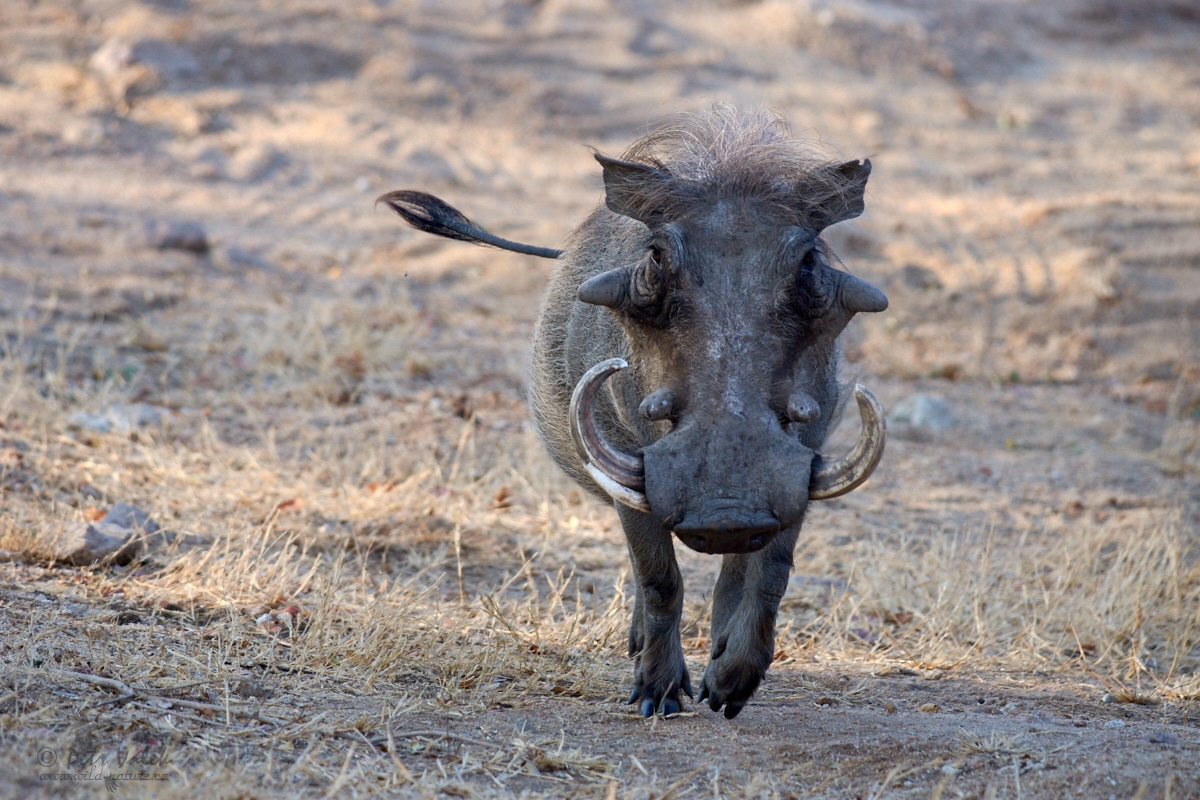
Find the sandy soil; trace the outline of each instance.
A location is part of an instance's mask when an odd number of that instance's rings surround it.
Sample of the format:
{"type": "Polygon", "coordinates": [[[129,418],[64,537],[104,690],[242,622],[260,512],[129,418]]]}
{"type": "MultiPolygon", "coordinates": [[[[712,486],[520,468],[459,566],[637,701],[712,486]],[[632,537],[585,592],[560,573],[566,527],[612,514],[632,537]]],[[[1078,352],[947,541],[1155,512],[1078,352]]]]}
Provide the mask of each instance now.
{"type": "MultiPolygon", "coordinates": [[[[10,2],[0,5],[0,547],[13,551],[1,560],[0,794],[102,791],[39,782],[38,748],[117,740],[143,730],[179,742],[168,788],[184,797],[201,785],[222,796],[297,794],[891,797],[1200,797],[1200,58],[1200,9],[1173,0],[692,2],[622,0],[454,2],[10,2]],[[783,618],[778,660],[754,702],[733,722],[698,707],[672,720],[634,720],[618,699],[629,677],[618,643],[626,607],[623,546],[613,513],[582,500],[539,456],[523,407],[528,341],[549,262],[421,237],[371,203],[384,190],[415,187],[441,195],[502,236],[555,247],[602,196],[589,146],[615,153],[657,118],[716,102],[772,107],[833,152],[874,162],[866,215],[829,235],[847,266],[886,289],[892,308],[851,326],[848,359],[890,409],[923,395],[945,402],[944,426],[895,419],[886,460],[865,488],[812,512],[783,618]],[[38,556],[47,528],[119,501],[138,503],[176,533],[148,546],[142,567],[71,569],[38,556]],[[104,686],[70,677],[82,670],[146,688],[200,674],[226,688],[192,701],[227,707],[169,719],[151,700],[105,704],[104,686]],[[285,670],[253,667],[280,652],[255,620],[295,601],[332,643],[285,670]],[[229,716],[230,675],[299,710],[286,733],[229,716]],[[166,422],[133,432],[91,433],[71,416],[133,401],[151,404],[166,422]],[[487,695],[471,677],[476,633],[504,654],[487,695]],[[253,565],[217,570],[270,539],[253,565]],[[373,639],[366,618],[405,646],[373,639]],[[142,669],[154,647],[170,668],[142,669]],[[510,619],[492,595],[530,614],[510,619]],[[372,736],[409,732],[396,747],[372,736]]],[[[714,560],[686,553],[691,672],[703,671],[714,560]]],[[[121,793],[156,792],[133,781],[121,793]]]]}

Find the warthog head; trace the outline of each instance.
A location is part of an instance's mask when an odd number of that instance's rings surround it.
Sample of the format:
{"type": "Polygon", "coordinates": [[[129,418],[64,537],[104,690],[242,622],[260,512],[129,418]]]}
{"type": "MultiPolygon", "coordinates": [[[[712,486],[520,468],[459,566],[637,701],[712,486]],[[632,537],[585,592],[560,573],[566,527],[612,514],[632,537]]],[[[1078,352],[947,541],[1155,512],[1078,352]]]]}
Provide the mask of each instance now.
{"type": "Polygon", "coordinates": [[[884,311],[888,301],[880,290],[831,265],[820,235],[827,226],[862,214],[870,161],[826,164],[803,161],[793,148],[773,148],[771,142],[723,161],[709,153],[692,165],[659,161],[652,136],[621,161],[601,156],[608,210],[641,224],[643,245],[635,260],[592,277],[578,288],[578,300],[610,308],[626,335],[637,383],[645,393],[639,410],[655,437],[640,453],[623,452],[608,442],[593,417],[595,392],[609,375],[627,366],[620,358],[599,363],[578,382],[571,407],[572,432],[590,475],[617,500],[647,512],[693,549],[706,553],[752,552],[765,546],[777,532],[801,522],[808,501],[847,493],[867,478],[883,453],[883,420],[877,403],[861,386],[855,389],[864,424],[858,447],[846,458],[828,463],[815,455],[848,392],[838,384],[839,336],[855,313],[884,311]]]}

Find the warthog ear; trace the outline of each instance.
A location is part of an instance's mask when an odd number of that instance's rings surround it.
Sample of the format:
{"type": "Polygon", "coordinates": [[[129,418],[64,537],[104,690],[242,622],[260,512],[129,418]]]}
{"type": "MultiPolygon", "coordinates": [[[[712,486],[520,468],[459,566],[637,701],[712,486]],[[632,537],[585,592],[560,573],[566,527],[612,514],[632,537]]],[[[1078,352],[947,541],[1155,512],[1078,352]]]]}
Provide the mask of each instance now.
{"type": "Polygon", "coordinates": [[[595,158],[601,164],[606,192],[606,205],[612,212],[640,221],[648,226],[662,218],[662,208],[665,198],[664,190],[672,177],[666,172],[648,165],[614,159],[596,153],[595,158]]]}
{"type": "Polygon", "coordinates": [[[865,189],[871,170],[871,161],[865,158],[862,162],[854,161],[823,169],[817,177],[816,198],[809,197],[806,210],[808,221],[818,232],[833,224],[857,217],[862,214],[865,208],[864,197],[865,189]]]}

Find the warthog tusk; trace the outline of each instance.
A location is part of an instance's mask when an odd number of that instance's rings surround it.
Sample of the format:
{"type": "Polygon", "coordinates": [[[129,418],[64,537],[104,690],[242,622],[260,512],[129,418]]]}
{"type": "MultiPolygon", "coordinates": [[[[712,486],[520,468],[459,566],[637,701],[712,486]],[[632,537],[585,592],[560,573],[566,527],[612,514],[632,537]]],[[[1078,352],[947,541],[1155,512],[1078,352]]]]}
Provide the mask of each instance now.
{"type": "Polygon", "coordinates": [[[857,488],[868,479],[882,458],[886,436],[886,425],[882,407],[873,394],[862,386],[855,384],[854,391],[862,422],[862,432],[853,450],[843,458],[829,461],[818,455],[814,458],[811,469],[809,500],[831,499],[845,494],[857,488]]]}
{"type": "Polygon", "coordinates": [[[570,427],[573,440],[587,472],[598,485],[614,499],[628,506],[648,513],[650,509],[644,493],[645,487],[644,461],[640,454],[632,455],[613,447],[604,437],[597,426],[595,418],[596,393],[601,385],[614,373],[628,367],[628,362],[619,358],[611,358],[595,365],[582,376],[573,392],[569,409],[570,427]]]}

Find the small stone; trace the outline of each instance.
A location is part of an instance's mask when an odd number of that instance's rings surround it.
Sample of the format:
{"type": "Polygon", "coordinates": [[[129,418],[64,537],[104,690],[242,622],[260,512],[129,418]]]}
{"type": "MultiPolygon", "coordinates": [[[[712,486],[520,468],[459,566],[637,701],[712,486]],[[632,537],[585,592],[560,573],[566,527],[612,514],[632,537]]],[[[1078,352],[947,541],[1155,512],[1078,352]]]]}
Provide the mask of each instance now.
{"type": "Polygon", "coordinates": [[[1143,371],[1143,379],[1149,381],[1169,381],[1174,380],[1178,377],[1179,371],[1178,364],[1172,360],[1167,360],[1150,365],[1143,371]]]}
{"type": "Polygon", "coordinates": [[[815,703],[819,706],[824,706],[829,707],[838,705],[838,700],[834,698],[826,696],[823,696],[816,699],[815,703]]]}
{"type": "Polygon", "coordinates": [[[142,402],[131,404],[117,404],[110,407],[108,411],[109,417],[113,420],[116,430],[123,433],[127,433],[139,427],[161,424],[165,418],[163,412],[149,404],[142,402]]]}
{"type": "Polygon", "coordinates": [[[898,709],[897,705],[891,700],[884,701],[883,708],[887,714],[893,714],[897,713],[898,709]]]}
{"type": "Polygon", "coordinates": [[[140,544],[131,530],[104,522],[90,523],[80,521],[63,524],[50,552],[55,561],[78,566],[87,566],[106,560],[114,564],[127,564],[137,554],[140,544]]]}
{"type": "Polygon", "coordinates": [[[21,557],[19,553],[14,551],[4,549],[0,549],[0,563],[8,563],[20,560],[21,557]]]}
{"type": "Polygon", "coordinates": [[[181,250],[201,255],[208,253],[210,248],[206,230],[200,222],[188,220],[155,220],[147,223],[145,227],[146,241],[150,247],[160,250],[181,250]]]}
{"type": "Polygon", "coordinates": [[[92,54],[88,62],[90,68],[105,78],[110,79],[114,78],[131,65],[133,58],[132,50],[128,44],[115,37],[108,40],[92,54]]]}
{"type": "Polygon", "coordinates": [[[1105,722],[1104,725],[1105,728],[1122,728],[1126,726],[1126,724],[1123,720],[1117,719],[1113,719],[1105,722]]]}
{"type": "Polygon", "coordinates": [[[937,275],[930,269],[914,264],[907,264],[901,270],[900,276],[905,285],[910,288],[921,291],[936,291],[942,289],[943,285],[937,275]]]}
{"type": "Polygon", "coordinates": [[[1114,701],[1113,695],[1110,693],[1105,693],[1101,699],[1101,702],[1105,704],[1112,704],[1114,701]]]}
{"type": "Polygon", "coordinates": [[[1178,744],[1178,739],[1168,732],[1161,730],[1153,732],[1147,739],[1151,743],[1173,746],[1178,744]]]}
{"type": "Polygon", "coordinates": [[[103,518],[103,522],[140,533],[154,533],[160,530],[160,526],[144,511],[130,504],[124,503],[116,503],[103,518]]]}
{"type": "Polygon", "coordinates": [[[99,432],[110,432],[112,429],[112,422],[103,414],[98,414],[84,411],[80,411],[71,415],[67,418],[66,422],[69,427],[81,429],[86,429],[99,432]]]}
{"type": "Polygon", "coordinates": [[[87,429],[103,433],[110,432],[129,433],[140,427],[162,423],[165,417],[164,412],[147,403],[135,403],[133,404],[113,404],[100,413],[80,411],[69,416],[66,421],[67,425],[72,428],[87,429]]]}
{"type": "Polygon", "coordinates": [[[916,429],[931,430],[943,430],[953,427],[956,423],[952,407],[941,396],[918,393],[904,398],[895,405],[888,416],[890,424],[905,425],[916,429]]]}

